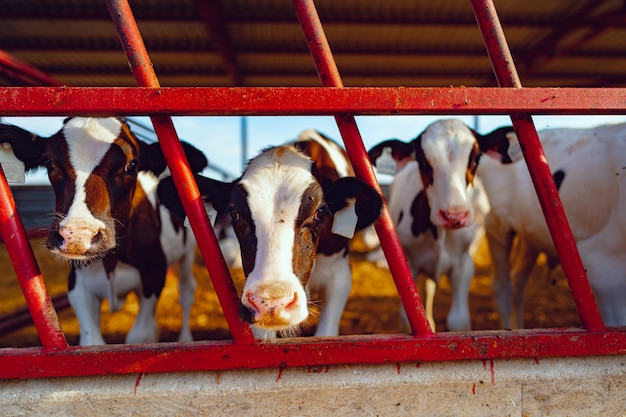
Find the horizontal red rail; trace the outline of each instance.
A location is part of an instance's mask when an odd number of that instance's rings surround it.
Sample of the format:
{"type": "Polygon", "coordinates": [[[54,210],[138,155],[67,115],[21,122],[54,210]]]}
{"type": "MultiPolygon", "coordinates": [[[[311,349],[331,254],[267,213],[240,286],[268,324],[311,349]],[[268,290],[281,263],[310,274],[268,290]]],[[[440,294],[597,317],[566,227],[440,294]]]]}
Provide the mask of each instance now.
{"type": "Polygon", "coordinates": [[[158,88],[137,87],[0,87],[0,116],[58,116],[81,115],[107,116],[112,114],[129,116],[154,114],[183,115],[331,115],[339,114],[368,115],[422,114],[508,114],[517,113],[552,114],[624,114],[626,110],[626,88],[597,88],[593,89],[563,88],[456,88],[354,87],[343,88],[323,87],[167,87],[158,88]]]}
{"type": "Polygon", "coordinates": [[[71,347],[62,351],[53,352],[38,348],[3,349],[0,359],[0,378],[35,378],[140,373],[240,369],[276,368],[278,372],[287,367],[298,367],[355,364],[370,364],[439,361],[444,360],[482,360],[520,358],[567,357],[591,355],[626,354],[626,331],[590,332],[578,329],[500,332],[446,333],[417,337],[408,335],[360,336],[333,338],[305,338],[280,340],[250,345],[238,344],[229,341],[197,342],[185,344],[111,345],[96,347],[71,347]]]}

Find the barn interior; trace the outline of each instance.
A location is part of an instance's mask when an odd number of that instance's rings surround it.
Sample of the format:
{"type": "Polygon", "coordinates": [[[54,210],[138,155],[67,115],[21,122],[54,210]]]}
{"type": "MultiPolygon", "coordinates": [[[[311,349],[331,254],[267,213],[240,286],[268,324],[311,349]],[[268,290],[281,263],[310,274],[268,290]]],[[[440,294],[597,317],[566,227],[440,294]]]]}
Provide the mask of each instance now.
{"type": "MultiPolygon", "coordinates": [[[[135,0],[130,3],[160,83],[163,87],[260,86],[320,86],[319,78],[291,2],[286,0],[135,0]]],[[[315,2],[345,87],[378,86],[437,87],[490,87],[498,85],[469,1],[448,0],[428,1],[394,0],[320,0],[315,2]]],[[[136,85],[105,2],[98,0],[0,0],[0,86],[62,85],[91,87],[136,85]]],[[[523,87],[626,87],[626,3],[619,0],[556,0],[549,2],[532,2],[517,0],[494,0],[523,87]]],[[[393,284],[387,275],[379,280],[376,303],[382,310],[371,310],[373,291],[367,289],[366,279],[376,273],[369,266],[363,273],[362,294],[352,298],[356,303],[347,315],[342,328],[359,333],[395,332],[397,323],[397,301],[393,284]]],[[[547,266],[537,272],[535,303],[553,302],[564,310],[543,310],[528,314],[538,319],[528,327],[574,326],[579,323],[565,281],[557,276],[547,277],[547,266]],[[546,295],[542,288],[555,285],[560,289],[546,295]]],[[[196,324],[198,338],[228,338],[225,323],[214,324],[220,314],[218,305],[198,309],[196,324]],[[205,330],[212,325],[220,330],[212,333],[205,330]]],[[[479,328],[497,328],[497,316],[489,306],[488,262],[477,270],[484,278],[473,288],[481,294],[473,309],[488,318],[479,328]]],[[[165,340],[174,339],[177,323],[165,324],[165,340]]],[[[33,329],[26,329],[25,344],[38,343],[33,329]]],[[[1,337],[0,346],[12,346],[16,340],[13,332],[9,337],[1,337]]],[[[121,341],[124,330],[111,329],[110,341],[121,341]]],[[[53,286],[55,294],[63,294],[65,276],[53,286]]],[[[5,303],[8,312],[21,306],[5,303]]],[[[122,314],[132,317],[132,304],[122,314]]],[[[205,290],[210,292],[210,280],[205,277],[205,290]]],[[[7,257],[2,262],[10,272],[11,267],[7,257]]],[[[165,308],[163,316],[171,315],[171,310],[165,308]]]]}

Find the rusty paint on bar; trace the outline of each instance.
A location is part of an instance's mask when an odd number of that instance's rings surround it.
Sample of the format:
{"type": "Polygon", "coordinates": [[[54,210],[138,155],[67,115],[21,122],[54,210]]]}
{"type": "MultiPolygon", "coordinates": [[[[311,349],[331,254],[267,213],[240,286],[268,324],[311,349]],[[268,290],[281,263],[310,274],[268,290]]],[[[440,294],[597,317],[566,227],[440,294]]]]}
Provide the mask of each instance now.
{"type": "Polygon", "coordinates": [[[360,364],[393,364],[411,362],[503,359],[518,358],[569,357],[589,355],[626,355],[626,332],[622,329],[603,332],[590,332],[579,329],[545,329],[502,332],[439,333],[427,336],[391,335],[348,336],[329,338],[308,338],[286,339],[247,345],[238,344],[228,341],[217,341],[136,345],[110,345],[98,347],[72,347],[60,352],[51,352],[36,348],[4,349],[0,358],[0,378],[35,378],[165,372],[216,371],[234,369],[276,368],[360,364]]]}
{"type": "Polygon", "coordinates": [[[626,107],[626,88],[459,88],[351,87],[341,88],[319,87],[181,87],[146,88],[141,87],[0,87],[0,111],[3,116],[51,116],[92,115],[96,116],[165,114],[170,115],[322,115],[346,114],[363,115],[454,114],[458,115],[527,113],[538,114],[587,114],[591,115],[624,114],[626,107]]]}

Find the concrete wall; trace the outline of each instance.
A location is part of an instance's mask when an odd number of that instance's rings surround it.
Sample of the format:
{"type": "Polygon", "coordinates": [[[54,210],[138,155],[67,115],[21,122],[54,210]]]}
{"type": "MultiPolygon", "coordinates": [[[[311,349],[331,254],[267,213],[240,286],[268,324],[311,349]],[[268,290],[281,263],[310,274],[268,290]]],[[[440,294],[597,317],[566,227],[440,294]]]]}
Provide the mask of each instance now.
{"type": "Polygon", "coordinates": [[[18,380],[0,380],[0,415],[6,416],[238,416],[516,416],[626,416],[626,356],[608,356],[561,359],[476,361],[367,366],[349,366],[314,369],[300,368],[247,371],[203,372],[165,374],[121,375],[101,377],[18,380]]]}

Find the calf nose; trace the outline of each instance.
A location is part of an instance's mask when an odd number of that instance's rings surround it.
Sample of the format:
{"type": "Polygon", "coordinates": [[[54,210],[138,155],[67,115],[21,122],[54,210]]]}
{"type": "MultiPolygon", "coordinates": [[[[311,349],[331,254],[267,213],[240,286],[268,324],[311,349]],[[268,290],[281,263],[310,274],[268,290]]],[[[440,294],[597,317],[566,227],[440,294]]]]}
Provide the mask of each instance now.
{"type": "Polygon", "coordinates": [[[66,225],[59,228],[56,246],[62,254],[77,256],[85,255],[87,252],[92,251],[103,241],[104,237],[103,230],[97,227],[85,227],[70,225],[66,225]]]}
{"type": "Polygon", "coordinates": [[[470,211],[466,209],[461,209],[459,210],[440,210],[439,215],[442,221],[444,227],[454,229],[461,228],[469,225],[470,221],[470,211]]]}
{"type": "Polygon", "coordinates": [[[298,294],[295,292],[281,295],[265,296],[250,292],[248,292],[242,301],[244,305],[250,310],[253,315],[253,320],[256,324],[269,326],[278,325],[289,322],[291,314],[290,310],[296,307],[298,303],[298,294]]]}

